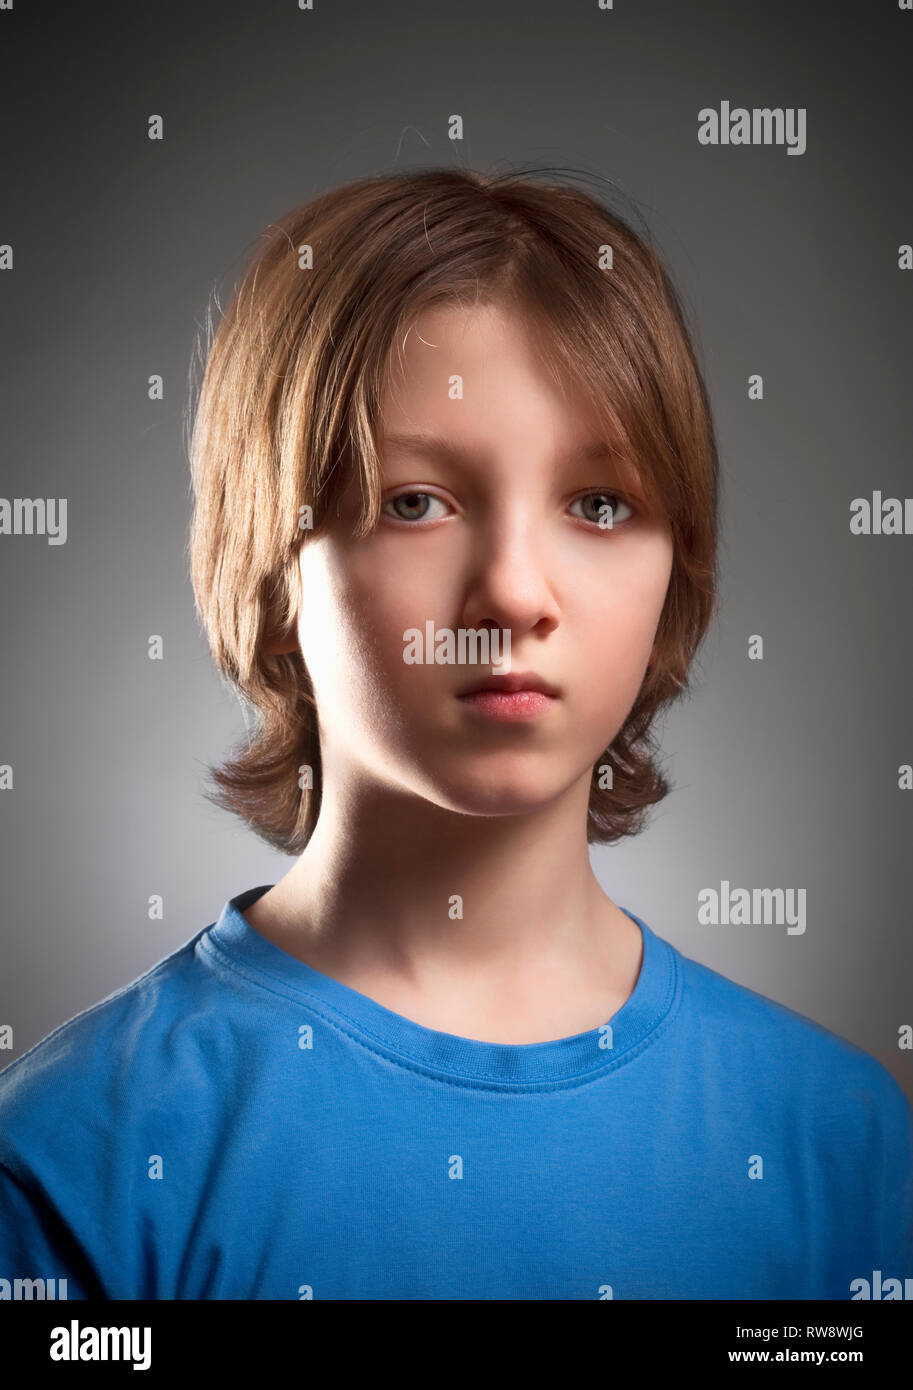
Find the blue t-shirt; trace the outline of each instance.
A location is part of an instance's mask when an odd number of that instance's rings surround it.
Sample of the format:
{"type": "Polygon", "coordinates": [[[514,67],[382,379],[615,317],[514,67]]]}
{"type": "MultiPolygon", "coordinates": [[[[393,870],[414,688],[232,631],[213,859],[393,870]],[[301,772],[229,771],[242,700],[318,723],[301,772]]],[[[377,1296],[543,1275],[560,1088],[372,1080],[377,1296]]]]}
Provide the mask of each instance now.
{"type": "Polygon", "coordinates": [[[850,1299],[855,1296],[904,1297],[902,1279],[913,1279],[913,1113],[900,1087],[877,1060],[828,1030],[682,955],[630,911],[644,938],[643,963],[635,990],[607,1027],[533,1045],[476,1041],[423,1027],[297,960],[262,937],[240,915],[269,885],[229,899],[217,920],[141,977],[59,1027],[0,1073],[0,1281],[0,1296],[18,1297],[13,1280],[67,1280],[57,1297],[139,1299],[850,1299]]]}

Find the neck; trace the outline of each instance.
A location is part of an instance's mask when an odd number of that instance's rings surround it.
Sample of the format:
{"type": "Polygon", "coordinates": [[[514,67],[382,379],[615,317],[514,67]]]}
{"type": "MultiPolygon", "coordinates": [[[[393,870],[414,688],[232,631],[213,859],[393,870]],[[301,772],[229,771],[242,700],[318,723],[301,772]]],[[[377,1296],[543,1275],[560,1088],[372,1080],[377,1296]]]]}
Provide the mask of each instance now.
{"type": "Polygon", "coordinates": [[[352,781],[325,785],[317,826],[306,849],[286,876],[246,912],[251,925],[318,969],[370,991],[372,980],[396,981],[400,988],[432,993],[466,987],[500,989],[517,999],[552,982],[556,988],[590,986],[595,974],[602,990],[611,987],[620,997],[633,987],[640,961],[640,931],[603,892],[591,868],[586,837],[589,772],[559,797],[530,813],[487,816],[451,812],[409,793],[352,781]]]}

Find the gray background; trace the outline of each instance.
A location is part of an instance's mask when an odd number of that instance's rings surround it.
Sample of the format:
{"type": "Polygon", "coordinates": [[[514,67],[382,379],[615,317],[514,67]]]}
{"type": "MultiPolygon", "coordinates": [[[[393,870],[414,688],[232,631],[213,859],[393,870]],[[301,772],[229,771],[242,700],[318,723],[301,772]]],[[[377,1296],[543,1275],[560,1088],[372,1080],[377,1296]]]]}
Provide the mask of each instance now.
{"type": "Polygon", "coordinates": [[[897,788],[897,766],[912,760],[910,605],[912,537],[851,537],[847,524],[853,496],[910,494],[911,276],[897,270],[897,246],[913,238],[910,132],[912,16],[882,3],[623,3],[602,12],[596,2],[332,3],[219,3],[20,5],[0,15],[1,241],[15,246],[15,271],[0,276],[2,496],[69,498],[68,543],[54,547],[39,537],[0,537],[0,630],[4,670],[0,762],[13,764],[16,788],[0,793],[0,1021],[14,1025],[14,1058],[60,1023],[135,977],[214,919],[229,895],[278,879],[292,863],[201,797],[205,768],[243,733],[240,706],[218,679],[194,615],[185,554],[190,497],[183,422],[191,350],[213,286],[231,287],[249,243],[271,220],[325,188],[369,174],[432,164],[571,166],[616,180],[643,212],[691,315],[714,409],[723,469],[722,615],[703,648],[694,696],[665,720],[663,746],[675,789],[639,839],[592,853],[606,891],[687,954],[821,1022],[880,1058],[913,1098],[910,1053],[897,1050],[897,1026],[912,1021],[909,875],[913,797],[897,788]],[[808,930],[697,925],[697,892],[724,879],[745,887],[807,888],[808,930]],[[726,99],[734,105],[807,108],[807,149],[699,146],[697,111],[726,99]],[[147,377],[164,373],[165,401],[147,401],[147,377]],[[165,116],[164,142],[145,138],[151,112],[165,116]],[[764,374],[765,401],[747,400],[747,377],[764,374]],[[747,660],[747,637],[764,634],[765,661],[747,660]],[[451,112],[466,122],[461,147],[446,139],[451,112]],[[164,635],[166,660],[146,659],[150,633],[164,635]],[[165,921],[147,920],[147,898],[164,894],[165,921]]]}

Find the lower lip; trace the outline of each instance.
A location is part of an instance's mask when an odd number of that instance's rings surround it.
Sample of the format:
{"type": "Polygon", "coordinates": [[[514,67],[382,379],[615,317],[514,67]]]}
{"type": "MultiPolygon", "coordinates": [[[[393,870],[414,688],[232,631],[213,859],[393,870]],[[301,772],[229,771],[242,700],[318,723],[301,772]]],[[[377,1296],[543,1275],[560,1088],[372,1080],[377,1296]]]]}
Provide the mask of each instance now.
{"type": "Polygon", "coordinates": [[[516,722],[535,718],[546,712],[555,702],[555,698],[540,691],[532,690],[525,690],[513,692],[500,692],[487,690],[459,697],[462,702],[487,718],[504,722],[516,722]]]}

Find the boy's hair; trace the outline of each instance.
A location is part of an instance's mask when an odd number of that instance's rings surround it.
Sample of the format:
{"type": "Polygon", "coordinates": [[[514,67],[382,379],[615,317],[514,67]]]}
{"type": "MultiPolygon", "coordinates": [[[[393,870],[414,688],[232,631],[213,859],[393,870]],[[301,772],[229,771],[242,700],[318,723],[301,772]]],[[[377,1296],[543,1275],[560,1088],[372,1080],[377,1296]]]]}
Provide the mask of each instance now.
{"type": "Polygon", "coordinates": [[[299,588],[297,549],[325,526],[353,468],[361,480],[359,536],[376,526],[380,506],[382,399],[406,331],[418,312],[437,302],[495,302],[514,307],[542,329],[543,365],[558,382],[571,380],[584,389],[613,443],[621,440],[636,465],[647,501],[668,516],[674,540],[673,567],[650,666],[625,724],[593,769],[587,825],[589,843],[612,843],[641,829],[648,808],[668,794],[670,784],[655,765],[654,717],[685,690],[690,665],[716,607],[718,500],[717,451],[707,395],[677,295],[648,240],[588,192],[523,171],[501,174],[433,168],[368,178],[331,191],[283,216],[259,237],[214,336],[209,310],[206,361],[188,447],[196,502],[188,542],[196,605],[217,666],[255,716],[250,739],[212,772],[216,786],[207,799],[240,816],[270,845],[292,856],[302,852],[316,823],[321,796],[317,711],[302,652],[264,653],[264,638],[294,631],[299,588]],[[312,507],[313,530],[300,529],[304,506],[312,507]],[[612,769],[612,787],[603,787],[605,764],[612,769]]]}

